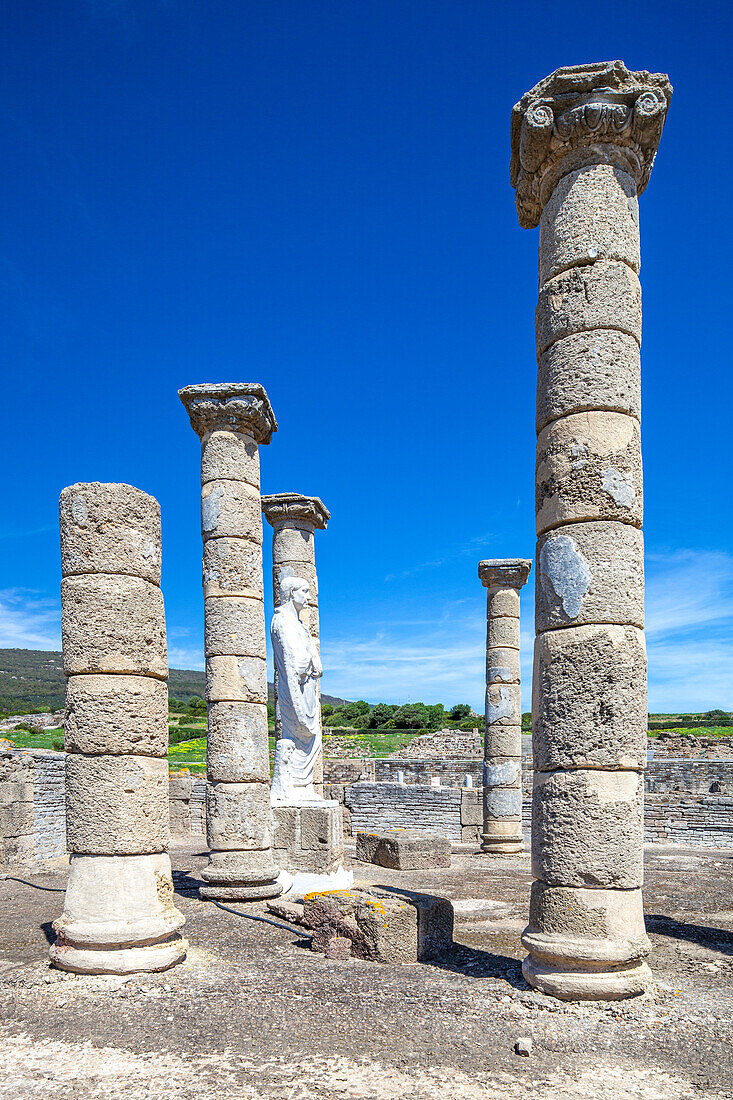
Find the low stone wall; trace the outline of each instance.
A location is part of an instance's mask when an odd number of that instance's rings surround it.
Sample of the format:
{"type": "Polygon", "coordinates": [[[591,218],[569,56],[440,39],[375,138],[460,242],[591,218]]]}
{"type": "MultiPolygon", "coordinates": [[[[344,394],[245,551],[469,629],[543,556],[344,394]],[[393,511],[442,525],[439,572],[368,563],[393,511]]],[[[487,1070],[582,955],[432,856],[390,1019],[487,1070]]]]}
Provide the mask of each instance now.
{"type": "Polygon", "coordinates": [[[459,789],[448,787],[357,782],[346,787],[344,792],[345,804],[349,812],[352,836],[359,832],[394,827],[408,827],[422,833],[439,835],[455,841],[478,842],[482,824],[481,792],[474,789],[459,789]]]}
{"type": "Polygon", "coordinates": [[[660,758],[649,761],[645,775],[645,791],[649,794],[659,794],[676,792],[705,795],[710,794],[733,794],[733,759],[729,760],[672,758],[668,759],[660,758]]]}
{"type": "Polygon", "coordinates": [[[733,797],[703,796],[693,796],[681,797],[675,794],[655,795],[645,796],[644,837],[646,843],[658,842],[713,847],[733,847],[733,797]]]}
{"type": "Polygon", "coordinates": [[[65,788],[65,754],[61,752],[10,750],[0,753],[0,862],[8,865],[64,856],[66,849],[65,788]]]}
{"type": "MultiPolygon", "coordinates": [[[[355,835],[358,830],[403,826],[440,834],[456,841],[478,842],[481,829],[481,762],[474,759],[424,760],[352,759],[325,761],[326,796],[341,802],[345,835],[355,835]],[[463,786],[467,774],[472,777],[474,788],[463,786]],[[404,773],[404,785],[396,782],[398,770],[404,773]],[[430,786],[431,778],[440,778],[441,787],[430,786]]],[[[733,846],[733,760],[673,759],[652,759],[645,774],[645,841],[712,846],[733,846]]],[[[0,863],[11,864],[62,856],[66,849],[64,753],[41,750],[12,750],[0,752],[0,863]]],[[[170,780],[171,833],[174,837],[205,836],[205,778],[179,775],[170,780]]],[[[531,826],[532,758],[523,758],[523,828],[528,834],[531,826]]]]}
{"type": "Polygon", "coordinates": [[[34,755],[34,830],[36,859],[48,859],[63,856],[66,852],[65,752],[48,752],[34,755]]]}

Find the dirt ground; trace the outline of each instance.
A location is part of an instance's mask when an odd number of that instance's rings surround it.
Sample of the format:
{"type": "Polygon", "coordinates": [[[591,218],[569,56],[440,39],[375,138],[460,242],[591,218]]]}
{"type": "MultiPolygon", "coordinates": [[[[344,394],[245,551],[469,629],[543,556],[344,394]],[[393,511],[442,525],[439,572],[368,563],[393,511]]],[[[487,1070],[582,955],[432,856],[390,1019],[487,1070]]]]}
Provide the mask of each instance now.
{"type": "MultiPolygon", "coordinates": [[[[656,988],[640,999],[608,1005],[566,1005],[530,991],[521,977],[519,936],[525,921],[530,880],[528,856],[489,858],[464,845],[454,853],[452,868],[427,872],[392,872],[355,863],[357,881],[402,886],[460,899],[495,900],[491,919],[456,923],[454,951],[440,963],[393,966],[357,961],[335,962],[313,953],[293,928],[252,921],[201,901],[194,895],[205,856],[201,843],[172,849],[179,906],[186,916],[190,952],[184,964],[158,976],[81,978],[50,969],[46,958],[51,922],[62,910],[65,868],[35,870],[0,882],[0,1097],[188,1100],[278,1098],[285,1100],[396,1100],[402,1098],[465,1100],[577,1098],[733,1098],[733,851],[652,847],[647,850],[646,910],[656,988]],[[515,1040],[528,1035],[534,1042],[529,1059],[514,1053],[515,1040]]],[[[262,903],[238,909],[271,917],[262,903]]]]}

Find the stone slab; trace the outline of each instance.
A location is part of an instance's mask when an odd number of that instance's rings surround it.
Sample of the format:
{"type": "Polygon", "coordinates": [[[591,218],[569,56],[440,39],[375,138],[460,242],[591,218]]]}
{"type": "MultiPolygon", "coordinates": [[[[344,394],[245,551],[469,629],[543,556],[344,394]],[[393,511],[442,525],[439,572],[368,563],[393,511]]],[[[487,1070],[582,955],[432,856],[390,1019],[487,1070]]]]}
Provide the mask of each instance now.
{"type": "Polygon", "coordinates": [[[352,953],[356,958],[393,963],[428,961],[445,953],[452,945],[453,913],[451,904],[447,899],[405,891],[391,894],[357,888],[349,890],[309,894],[304,898],[304,921],[313,931],[313,949],[325,954],[329,944],[336,936],[350,939],[352,953]]]}
{"type": "Polygon", "coordinates": [[[391,829],[376,833],[362,832],[357,833],[356,858],[361,861],[396,870],[411,870],[450,866],[451,858],[451,848],[450,841],[443,837],[426,835],[407,829],[391,829]]]}

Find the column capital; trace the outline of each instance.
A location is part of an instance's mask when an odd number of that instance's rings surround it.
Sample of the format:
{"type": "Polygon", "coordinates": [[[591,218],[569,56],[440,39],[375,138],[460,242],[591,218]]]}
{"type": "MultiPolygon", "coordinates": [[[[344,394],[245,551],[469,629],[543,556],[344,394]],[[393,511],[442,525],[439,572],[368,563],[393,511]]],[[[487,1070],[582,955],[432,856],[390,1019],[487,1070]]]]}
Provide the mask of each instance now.
{"type": "Polygon", "coordinates": [[[638,195],[644,191],[649,179],[672,93],[672,87],[666,74],[629,71],[621,60],[560,68],[534,86],[512,109],[510,182],[516,190],[517,211],[521,227],[532,228],[538,224],[543,209],[559,180],[568,173],[592,164],[610,164],[629,174],[635,180],[638,195]]]}
{"type": "Polygon", "coordinates": [[[478,567],[478,576],[485,588],[495,587],[521,589],[528,579],[532,564],[531,560],[515,558],[517,559],[489,559],[480,561],[478,567]]]}
{"type": "Polygon", "coordinates": [[[217,383],[192,385],[179,390],[179,396],[187,410],[193,429],[202,439],[213,430],[228,430],[252,435],[258,444],[270,443],[273,434],[277,429],[277,423],[267,393],[262,385],[255,383],[217,383]]]}
{"type": "Polygon", "coordinates": [[[318,529],[326,529],[330,517],[330,513],[319,498],[295,493],[281,493],[262,496],[262,510],[267,521],[274,527],[280,524],[291,521],[309,524],[318,529]]]}

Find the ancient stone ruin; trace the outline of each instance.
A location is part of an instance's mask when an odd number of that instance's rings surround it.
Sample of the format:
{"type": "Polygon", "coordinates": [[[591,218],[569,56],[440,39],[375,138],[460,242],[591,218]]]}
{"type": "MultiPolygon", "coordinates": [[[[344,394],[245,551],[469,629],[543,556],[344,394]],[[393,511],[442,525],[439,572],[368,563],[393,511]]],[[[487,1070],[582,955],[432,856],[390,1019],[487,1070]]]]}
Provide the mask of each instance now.
{"type": "Polygon", "coordinates": [[[271,849],[265,621],[263,587],[259,444],[268,444],[278,427],[267,394],[259,384],[236,383],[189,386],[178,392],[201,443],[201,512],[205,622],[206,693],[208,708],[207,775],[207,836],[211,862],[202,874],[207,884],[201,891],[201,897],[247,900],[277,896],[281,891],[271,849]]]}
{"type": "Polygon", "coordinates": [[[487,592],[486,701],[483,788],[483,816],[482,851],[489,853],[508,853],[521,851],[523,847],[522,808],[521,685],[519,657],[520,639],[519,611],[520,605],[519,591],[529,576],[532,562],[522,559],[481,560],[478,567],[479,577],[487,592]]]}
{"type": "Polygon", "coordinates": [[[540,226],[539,297],[536,314],[538,370],[536,500],[537,531],[535,672],[533,687],[534,787],[532,828],[533,884],[529,922],[522,939],[529,952],[523,971],[530,984],[559,997],[621,997],[642,991],[650,980],[642,906],[643,776],[646,754],[646,680],[640,429],[640,365],[641,307],[638,199],[648,182],[673,89],[665,75],[628,71],[621,61],[559,69],[528,92],[513,109],[511,174],[521,226],[540,226]]]}
{"type": "Polygon", "coordinates": [[[53,923],[57,938],[49,953],[55,966],[78,972],[122,973],[163,970],[184,958],[187,945],[179,934],[185,920],[175,907],[169,854],[167,650],[163,602],[160,586],[161,560],[160,508],[152,497],[126,484],[74,484],[60,494],[63,665],[67,676],[66,743],[66,816],[70,871],[62,915],[53,923]]]}

